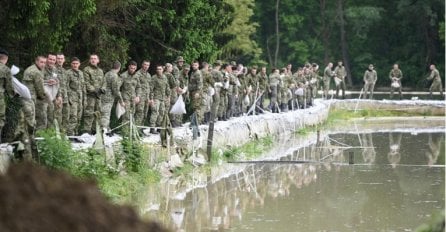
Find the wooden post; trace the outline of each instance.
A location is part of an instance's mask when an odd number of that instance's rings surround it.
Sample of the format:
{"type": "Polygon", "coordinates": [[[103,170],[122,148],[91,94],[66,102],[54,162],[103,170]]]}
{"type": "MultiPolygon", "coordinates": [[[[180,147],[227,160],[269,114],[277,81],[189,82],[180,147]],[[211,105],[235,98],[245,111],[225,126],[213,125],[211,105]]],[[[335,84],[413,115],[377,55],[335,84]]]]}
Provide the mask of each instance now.
{"type": "Polygon", "coordinates": [[[211,110],[209,126],[208,131],[207,148],[207,158],[209,162],[211,160],[212,152],[213,137],[214,129],[214,120],[215,116],[213,111],[211,110]]]}

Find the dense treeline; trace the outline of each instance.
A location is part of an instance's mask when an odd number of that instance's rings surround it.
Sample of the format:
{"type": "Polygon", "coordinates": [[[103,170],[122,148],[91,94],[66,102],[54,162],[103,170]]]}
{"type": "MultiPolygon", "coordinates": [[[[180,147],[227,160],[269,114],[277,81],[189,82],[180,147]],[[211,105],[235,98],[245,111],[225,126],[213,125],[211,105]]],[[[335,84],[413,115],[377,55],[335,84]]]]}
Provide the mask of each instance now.
{"type": "Polygon", "coordinates": [[[433,62],[444,74],[444,6],[444,0],[398,0],[394,1],[374,0],[355,1],[351,0],[325,0],[313,1],[291,0],[178,0],[37,0],[3,0],[0,10],[0,29],[2,36],[0,47],[4,47],[11,53],[10,62],[17,64],[23,68],[30,64],[37,54],[45,54],[49,51],[62,51],[69,57],[76,55],[85,61],[88,54],[94,52],[102,57],[102,66],[107,69],[112,60],[149,59],[156,63],[172,62],[175,56],[181,55],[188,61],[195,59],[212,61],[216,59],[233,60],[247,64],[265,64],[280,67],[289,63],[300,66],[306,62],[316,62],[323,66],[329,61],[344,60],[348,73],[348,82],[356,86],[361,83],[363,73],[370,62],[374,64],[379,75],[378,85],[388,85],[387,75],[393,63],[399,63],[404,75],[403,86],[422,87],[422,81],[428,72],[428,65],[433,62]]]}

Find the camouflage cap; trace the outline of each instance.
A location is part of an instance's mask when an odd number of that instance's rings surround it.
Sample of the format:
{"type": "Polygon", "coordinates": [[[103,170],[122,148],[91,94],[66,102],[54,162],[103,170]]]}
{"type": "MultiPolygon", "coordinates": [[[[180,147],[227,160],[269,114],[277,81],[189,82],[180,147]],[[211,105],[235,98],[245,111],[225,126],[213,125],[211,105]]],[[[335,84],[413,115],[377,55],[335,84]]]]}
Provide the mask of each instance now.
{"type": "Polygon", "coordinates": [[[258,69],[258,66],[256,65],[254,65],[250,68],[253,69],[258,69]]]}
{"type": "Polygon", "coordinates": [[[190,65],[188,64],[183,64],[183,69],[190,69],[190,65]]]}
{"type": "Polygon", "coordinates": [[[0,55],[4,55],[9,56],[9,54],[5,49],[1,48],[0,49],[0,55]]]}
{"type": "Polygon", "coordinates": [[[184,58],[182,56],[178,56],[176,59],[177,64],[179,62],[185,62],[184,58]]]}
{"type": "Polygon", "coordinates": [[[214,62],[214,66],[221,66],[222,65],[222,61],[221,60],[217,60],[214,62]]]}
{"type": "Polygon", "coordinates": [[[231,61],[230,64],[232,66],[236,66],[238,64],[234,61],[231,61]]]}

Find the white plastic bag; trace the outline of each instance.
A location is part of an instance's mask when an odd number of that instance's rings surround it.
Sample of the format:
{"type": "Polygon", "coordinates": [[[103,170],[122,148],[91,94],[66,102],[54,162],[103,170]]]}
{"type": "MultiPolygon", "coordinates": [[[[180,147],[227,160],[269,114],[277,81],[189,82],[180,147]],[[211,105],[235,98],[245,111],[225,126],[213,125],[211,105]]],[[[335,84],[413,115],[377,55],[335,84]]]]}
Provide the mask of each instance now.
{"type": "Polygon", "coordinates": [[[120,119],[123,114],[124,114],[126,110],[125,111],[125,107],[124,107],[119,103],[117,103],[116,107],[116,111],[115,111],[117,119],[120,119]]]}
{"type": "Polygon", "coordinates": [[[391,87],[396,88],[400,88],[400,83],[399,85],[398,81],[394,81],[391,83],[391,87]]]}
{"type": "Polygon", "coordinates": [[[14,77],[12,79],[12,84],[15,92],[21,96],[23,98],[28,99],[26,100],[30,100],[32,99],[31,94],[28,88],[28,87],[23,84],[18,80],[14,77]]]}
{"type": "Polygon", "coordinates": [[[250,105],[250,100],[249,95],[245,95],[243,102],[243,105],[247,106],[250,105]]]}
{"type": "Polygon", "coordinates": [[[12,64],[11,71],[11,75],[13,76],[17,75],[20,71],[20,70],[17,66],[13,65],[12,64]]]}
{"type": "Polygon", "coordinates": [[[213,96],[215,93],[215,89],[211,87],[209,87],[208,90],[208,94],[209,96],[213,96]]]}
{"type": "Polygon", "coordinates": [[[336,86],[339,86],[342,80],[340,78],[336,77],[334,79],[336,86]]]}
{"type": "Polygon", "coordinates": [[[182,95],[180,95],[175,103],[172,107],[170,111],[171,114],[186,114],[186,110],[184,101],[182,95]]]}
{"type": "Polygon", "coordinates": [[[303,96],[304,94],[304,89],[303,88],[299,88],[295,90],[295,95],[299,96],[303,96]]]}

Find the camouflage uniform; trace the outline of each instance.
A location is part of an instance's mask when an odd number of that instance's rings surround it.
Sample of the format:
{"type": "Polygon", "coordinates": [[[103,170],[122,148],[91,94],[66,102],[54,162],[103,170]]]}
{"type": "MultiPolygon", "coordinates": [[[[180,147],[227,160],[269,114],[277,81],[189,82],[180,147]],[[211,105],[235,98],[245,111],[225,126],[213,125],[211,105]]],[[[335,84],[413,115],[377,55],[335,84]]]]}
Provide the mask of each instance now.
{"type": "MultiPolygon", "coordinates": [[[[105,93],[105,87],[104,74],[101,68],[95,66],[89,65],[83,69],[84,75],[86,94],[86,102],[84,108],[83,123],[83,127],[82,132],[87,133],[91,133],[92,131],[93,122],[95,121],[95,112],[100,112],[101,108],[101,104],[100,97],[102,93],[105,93]]],[[[99,120],[99,118],[96,119],[99,120]]]]}
{"type": "Polygon", "coordinates": [[[268,78],[267,74],[264,74],[260,72],[260,73],[257,74],[256,83],[257,85],[258,83],[259,90],[259,94],[262,94],[256,104],[258,104],[256,105],[262,109],[265,109],[264,106],[265,99],[267,98],[268,88],[268,78]]]}
{"type": "Polygon", "coordinates": [[[390,97],[391,100],[393,97],[393,93],[396,89],[399,93],[400,99],[402,99],[402,85],[401,80],[403,77],[402,71],[399,69],[392,69],[389,73],[389,78],[393,84],[393,82],[395,82],[400,86],[396,88],[391,84],[390,97]]]}
{"type": "Polygon", "coordinates": [[[313,88],[312,84],[311,86],[309,80],[311,80],[312,76],[313,75],[311,70],[307,69],[309,70],[306,72],[304,72],[305,86],[305,106],[303,107],[311,106],[313,102],[313,96],[312,94],[313,88]]]}
{"type": "MultiPolygon", "coordinates": [[[[185,69],[180,72],[178,78],[178,86],[179,88],[184,90],[188,85],[188,79],[187,72],[185,71],[189,70],[189,66],[187,65],[185,65],[185,69]]],[[[174,114],[176,115],[172,115],[172,121],[174,125],[182,125],[183,115],[179,114],[174,114]]],[[[183,95],[183,101],[185,101],[185,104],[188,100],[188,95],[184,93],[180,93],[183,95]]],[[[179,95],[178,96],[179,98],[179,95]]]]}
{"type": "MultiPolygon", "coordinates": [[[[209,122],[211,110],[213,103],[213,95],[210,95],[210,90],[213,89],[215,90],[214,87],[215,82],[213,76],[212,78],[211,72],[202,70],[203,78],[203,96],[202,109],[201,109],[204,114],[204,122],[207,123],[209,122]]],[[[215,92],[214,90],[214,94],[215,96],[215,92]]]]}
{"type": "Polygon", "coordinates": [[[150,73],[141,69],[137,71],[137,77],[140,83],[141,92],[140,95],[140,103],[136,105],[135,114],[135,121],[136,125],[144,125],[145,120],[146,121],[149,108],[149,104],[150,86],[151,77],[150,73]]]}
{"type": "MultiPolygon", "coordinates": [[[[76,135],[78,132],[78,128],[82,114],[83,104],[83,100],[85,89],[83,72],[79,70],[78,71],[71,69],[66,72],[66,76],[67,82],[66,81],[67,93],[68,96],[67,99],[69,105],[69,109],[68,121],[66,127],[66,131],[68,135],[76,135]]],[[[64,100],[65,102],[65,97],[64,100]]]]}
{"type": "MultiPolygon", "coordinates": [[[[52,99],[53,101],[50,101],[50,99],[42,99],[44,100],[37,99],[36,106],[36,117],[37,129],[45,129],[54,122],[54,101],[56,99],[52,99]]],[[[58,80],[56,69],[48,66],[46,66],[44,70],[44,86],[48,86],[50,80],[58,80]]],[[[58,88],[60,84],[56,84],[56,86],[52,86],[52,88],[58,88]]]]}
{"type": "Polygon", "coordinates": [[[168,80],[164,75],[160,76],[157,74],[152,77],[150,89],[150,98],[153,102],[152,113],[150,119],[149,126],[151,127],[160,126],[165,113],[167,113],[165,108],[165,104],[166,98],[170,96],[170,92],[168,80]]]}
{"type": "Polygon", "coordinates": [[[198,123],[202,123],[203,121],[203,113],[201,107],[202,109],[203,101],[203,78],[202,74],[200,70],[196,70],[191,73],[189,81],[188,92],[189,90],[189,96],[191,100],[192,109],[195,114],[196,112],[198,123]]]}
{"type": "Polygon", "coordinates": [[[432,98],[432,92],[437,90],[438,91],[440,92],[441,96],[443,96],[443,91],[441,78],[439,72],[435,67],[431,72],[429,77],[426,79],[430,80],[434,80],[433,81],[429,89],[431,98],[432,98]]]}
{"type": "Polygon", "coordinates": [[[224,72],[220,72],[219,78],[221,78],[222,88],[220,88],[220,93],[219,91],[220,96],[220,100],[218,108],[218,116],[219,120],[227,120],[228,102],[228,88],[225,88],[228,86],[225,86],[228,81],[228,77],[224,72]]]}
{"type": "Polygon", "coordinates": [[[125,110],[126,110],[123,116],[123,122],[129,121],[130,119],[130,115],[135,113],[135,106],[134,99],[135,97],[139,97],[141,94],[141,90],[140,83],[137,77],[136,72],[132,75],[126,71],[125,72],[121,74],[121,85],[120,90],[122,98],[125,104],[125,110]]]}
{"type": "Polygon", "coordinates": [[[323,90],[324,98],[327,99],[328,97],[328,93],[330,86],[330,82],[331,80],[334,76],[334,74],[329,66],[327,66],[324,71],[323,82],[324,87],[323,90]]]}
{"type": "Polygon", "coordinates": [[[213,114],[215,118],[220,116],[219,113],[219,109],[221,97],[221,91],[222,87],[223,77],[222,73],[218,70],[217,69],[213,69],[211,72],[211,76],[213,80],[214,84],[215,93],[212,97],[211,114],[213,114]],[[218,83],[217,86],[215,86],[215,83],[218,83]]]}
{"type": "Polygon", "coordinates": [[[365,71],[363,79],[364,83],[364,98],[367,98],[368,91],[370,94],[370,99],[374,98],[373,97],[374,86],[376,82],[377,78],[377,74],[375,70],[371,70],[369,69],[365,71]]]}
{"type": "Polygon", "coordinates": [[[1,140],[2,129],[5,123],[5,113],[6,109],[5,94],[7,94],[12,97],[14,91],[13,89],[12,82],[12,78],[10,69],[5,65],[2,63],[0,63],[0,138],[1,140]]]}
{"type": "Polygon", "coordinates": [[[23,116],[19,122],[19,126],[18,130],[22,131],[20,141],[24,142],[25,151],[24,158],[31,158],[31,152],[33,149],[36,150],[31,140],[33,139],[34,133],[36,126],[36,122],[35,115],[36,117],[35,106],[37,100],[46,100],[47,98],[44,88],[44,83],[43,79],[44,73],[36,65],[32,65],[25,70],[23,78],[23,84],[27,86],[31,94],[32,100],[21,98],[23,103],[22,112],[24,113],[19,116],[23,116]]]}
{"type": "Polygon", "coordinates": [[[269,77],[269,84],[270,100],[270,106],[271,112],[278,112],[278,90],[280,82],[280,74],[275,73],[271,73],[269,77]]]}
{"type": "Polygon", "coordinates": [[[54,105],[55,109],[54,113],[54,117],[57,121],[60,126],[63,130],[66,130],[68,123],[70,112],[67,93],[67,76],[66,72],[67,72],[63,67],[59,66],[56,65],[56,70],[57,76],[59,80],[59,90],[57,96],[58,97],[62,97],[63,101],[62,107],[57,106],[54,102],[54,105]]]}
{"type": "Polygon", "coordinates": [[[306,87],[307,80],[303,74],[304,73],[298,73],[295,79],[297,87],[296,92],[297,90],[297,89],[301,89],[302,94],[300,95],[296,95],[297,101],[299,108],[305,108],[306,106],[306,105],[305,101],[307,92],[306,87]]]}
{"type": "Polygon", "coordinates": [[[336,77],[340,79],[339,85],[338,83],[336,86],[336,98],[339,98],[339,91],[341,88],[342,92],[342,98],[345,99],[345,92],[346,88],[345,81],[346,74],[345,67],[341,65],[342,66],[337,65],[339,66],[336,66],[335,70],[334,70],[336,77]]]}
{"type": "Polygon", "coordinates": [[[110,129],[110,123],[111,113],[115,100],[117,100],[119,104],[124,102],[120,90],[121,82],[119,77],[117,71],[111,70],[105,74],[104,78],[105,84],[105,93],[101,97],[101,117],[100,124],[102,128],[110,129]]]}
{"type": "MultiPolygon", "coordinates": [[[[166,76],[169,86],[170,94],[170,98],[168,99],[166,99],[165,106],[167,112],[169,112],[172,105],[175,104],[175,103],[178,98],[177,90],[178,84],[178,80],[173,74],[169,72],[165,72],[164,75],[166,76]]],[[[174,120],[174,116],[173,114],[169,114],[169,118],[170,122],[176,126],[176,121],[174,120]]]]}

